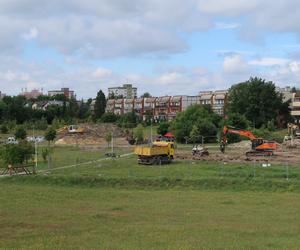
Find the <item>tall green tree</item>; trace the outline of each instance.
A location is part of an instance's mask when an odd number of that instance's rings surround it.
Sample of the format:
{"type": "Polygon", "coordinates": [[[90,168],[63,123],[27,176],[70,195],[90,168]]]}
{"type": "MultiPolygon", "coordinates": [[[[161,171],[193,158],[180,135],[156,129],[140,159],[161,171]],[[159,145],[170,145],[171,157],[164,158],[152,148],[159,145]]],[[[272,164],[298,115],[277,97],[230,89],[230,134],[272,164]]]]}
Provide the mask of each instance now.
{"type": "Polygon", "coordinates": [[[197,130],[199,133],[197,138],[200,138],[200,135],[204,137],[209,140],[215,140],[217,133],[217,128],[220,122],[221,117],[214,113],[209,107],[201,105],[195,105],[188,107],[186,111],[177,114],[176,118],[171,123],[170,129],[174,134],[178,142],[179,141],[184,142],[186,138],[190,138],[192,129],[194,131],[192,135],[194,136],[197,130]]]}
{"type": "Polygon", "coordinates": [[[100,119],[105,112],[106,104],[106,98],[104,93],[103,93],[101,89],[97,94],[96,101],[95,100],[94,114],[94,118],[95,120],[100,119]]]}
{"type": "Polygon", "coordinates": [[[260,78],[254,77],[256,78],[250,78],[248,81],[240,83],[231,87],[229,91],[228,113],[237,113],[243,115],[252,123],[253,127],[259,128],[263,125],[266,125],[268,121],[275,120],[279,114],[283,102],[281,95],[277,93],[275,85],[273,82],[268,82],[260,78]]]}

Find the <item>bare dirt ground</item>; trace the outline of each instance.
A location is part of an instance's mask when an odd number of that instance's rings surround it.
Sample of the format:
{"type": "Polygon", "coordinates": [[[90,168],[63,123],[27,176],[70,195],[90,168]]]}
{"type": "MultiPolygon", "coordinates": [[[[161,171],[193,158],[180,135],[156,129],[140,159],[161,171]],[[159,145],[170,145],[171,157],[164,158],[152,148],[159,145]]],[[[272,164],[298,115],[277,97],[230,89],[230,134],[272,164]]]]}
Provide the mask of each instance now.
{"type": "Polygon", "coordinates": [[[224,154],[219,151],[217,147],[213,148],[208,148],[209,156],[193,156],[191,151],[185,150],[181,150],[176,152],[176,159],[184,160],[205,161],[215,161],[228,162],[241,163],[262,162],[267,162],[275,164],[279,164],[300,165],[300,145],[295,148],[288,148],[280,144],[278,149],[273,156],[254,156],[248,157],[244,154],[250,150],[251,143],[248,141],[243,141],[239,143],[233,144],[226,148],[226,152],[224,154]]]}
{"type": "Polygon", "coordinates": [[[81,124],[80,127],[84,129],[84,133],[77,133],[71,134],[66,130],[62,131],[57,134],[57,139],[55,142],[56,145],[76,145],[81,146],[87,148],[103,148],[108,147],[108,143],[106,142],[105,137],[108,133],[112,133],[114,138],[114,146],[119,147],[128,147],[129,145],[126,139],[125,135],[121,129],[115,125],[111,124],[92,124],[94,125],[86,124],[81,124]]]}

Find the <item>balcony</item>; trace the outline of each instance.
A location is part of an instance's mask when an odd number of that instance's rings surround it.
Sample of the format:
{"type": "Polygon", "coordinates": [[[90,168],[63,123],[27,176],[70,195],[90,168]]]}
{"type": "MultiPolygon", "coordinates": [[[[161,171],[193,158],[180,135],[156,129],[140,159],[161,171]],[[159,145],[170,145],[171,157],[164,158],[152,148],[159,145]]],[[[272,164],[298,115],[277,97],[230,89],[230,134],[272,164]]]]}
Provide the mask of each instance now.
{"type": "Polygon", "coordinates": [[[292,110],[291,113],[292,116],[300,116],[300,110],[292,110]]]}
{"type": "Polygon", "coordinates": [[[292,107],[300,107],[300,101],[293,101],[291,104],[292,107]]]}

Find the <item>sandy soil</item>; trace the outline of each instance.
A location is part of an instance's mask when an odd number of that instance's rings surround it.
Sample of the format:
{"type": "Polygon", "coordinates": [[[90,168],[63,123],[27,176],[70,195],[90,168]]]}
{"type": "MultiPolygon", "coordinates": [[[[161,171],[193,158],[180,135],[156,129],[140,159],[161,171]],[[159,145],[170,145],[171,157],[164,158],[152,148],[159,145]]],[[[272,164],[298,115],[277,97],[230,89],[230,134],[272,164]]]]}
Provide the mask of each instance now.
{"type": "Polygon", "coordinates": [[[288,148],[282,145],[280,145],[278,149],[273,156],[255,156],[247,157],[245,154],[250,148],[251,143],[247,141],[244,141],[239,143],[233,144],[227,147],[226,151],[223,155],[217,148],[209,149],[209,156],[193,156],[191,151],[183,150],[176,152],[176,159],[185,160],[213,161],[232,162],[239,163],[262,162],[267,162],[275,164],[279,164],[300,165],[300,147],[294,148],[288,148]]]}

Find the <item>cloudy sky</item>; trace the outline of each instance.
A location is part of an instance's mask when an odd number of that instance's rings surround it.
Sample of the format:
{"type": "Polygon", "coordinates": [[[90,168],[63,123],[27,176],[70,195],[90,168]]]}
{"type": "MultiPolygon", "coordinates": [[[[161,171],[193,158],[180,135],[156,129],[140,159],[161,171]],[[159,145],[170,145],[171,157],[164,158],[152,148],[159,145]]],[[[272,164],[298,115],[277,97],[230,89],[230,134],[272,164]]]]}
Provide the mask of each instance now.
{"type": "Polygon", "coordinates": [[[68,86],[74,89],[80,98],[94,97],[100,88],[106,92],[108,86],[117,86],[127,82],[132,83],[138,87],[139,95],[147,91],[154,95],[175,94],[196,94],[199,90],[224,89],[235,83],[246,80],[251,76],[259,76],[273,81],[280,86],[290,85],[300,87],[300,1],[296,0],[170,0],[46,0],[0,0],[0,91],[10,94],[17,94],[23,89],[43,88],[44,91],[68,86]]]}

